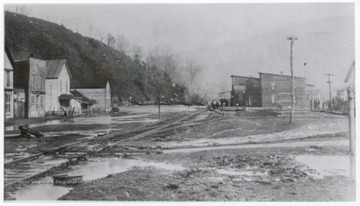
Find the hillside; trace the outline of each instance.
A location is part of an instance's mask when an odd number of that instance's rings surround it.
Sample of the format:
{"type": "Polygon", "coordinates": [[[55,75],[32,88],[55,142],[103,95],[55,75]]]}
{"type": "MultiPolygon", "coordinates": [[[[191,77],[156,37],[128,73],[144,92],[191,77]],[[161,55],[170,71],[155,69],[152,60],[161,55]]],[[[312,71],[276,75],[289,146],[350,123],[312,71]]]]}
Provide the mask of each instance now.
{"type": "Polygon", "coordinates": [[[132,58],[122,52],[114,49],[97,40],[83,36],[68,29],[61,25],[30,17],[10,12],[5,12],[5,42],[14,57],[15,61],[27,59],[31,54],[34,58],[43,59],[67,59],[72,77],[71,84],[72,88],[84,85],[93,79],[109,79],[112,90],[112,95],[122,100],[126,100],[131,95],[136,103],[143,103],[156,100],[157,96],[157,86],[159,83],[164,102],[168,102],[177,97],[177,102],[183,102],[185,88],[177,85],[172,87],[172,81],[169,74],[153,66],[151,67],[138,60],[132,58]]]}

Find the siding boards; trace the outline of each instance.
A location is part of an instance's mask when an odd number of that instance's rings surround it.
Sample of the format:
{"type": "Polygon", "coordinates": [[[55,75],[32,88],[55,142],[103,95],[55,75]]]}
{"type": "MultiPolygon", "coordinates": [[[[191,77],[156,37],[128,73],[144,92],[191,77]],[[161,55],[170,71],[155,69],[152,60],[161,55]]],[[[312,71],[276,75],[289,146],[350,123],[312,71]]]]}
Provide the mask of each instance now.
{"type": "MultiPolygon", "coordinates": [[[[290,76],[270,74],[260,73],[261,91],[261,98],[263,107],[279,107],[285,109],[291,107],[291,78],[290,76]]],[[[305,109],[305,78],[295,77],[295,98],[296,100],[295,107],[299,109],[305,109]]]]}
{"type": "Polygon", "coordinates": [[[90,107],[95,111],[97,110],[101,112],[110,111],[110,102],[106,100],[107,93],[105,88],[101,89],[102,88],[94,89],[88,89],[76,88],[77,91],[81,93],[88,98],[96,101],[96,103],[90,107]]]}

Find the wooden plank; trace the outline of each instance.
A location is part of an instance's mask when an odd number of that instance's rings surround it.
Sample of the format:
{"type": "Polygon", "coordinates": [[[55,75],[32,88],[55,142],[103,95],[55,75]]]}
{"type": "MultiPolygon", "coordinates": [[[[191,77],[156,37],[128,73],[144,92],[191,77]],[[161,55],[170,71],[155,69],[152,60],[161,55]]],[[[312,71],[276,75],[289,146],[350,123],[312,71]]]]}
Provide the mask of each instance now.
{"type": "Polygon", "coordinates": [[[16,160],[14,160],[10,162],[5,163],[4,166],[4,167],[19,163],[25,161],[27,161],[31,159],[36,158],[42,155],[42,153],[40,153],[38,154],[32,155],[28,157],[21,158],[16,160]]]}

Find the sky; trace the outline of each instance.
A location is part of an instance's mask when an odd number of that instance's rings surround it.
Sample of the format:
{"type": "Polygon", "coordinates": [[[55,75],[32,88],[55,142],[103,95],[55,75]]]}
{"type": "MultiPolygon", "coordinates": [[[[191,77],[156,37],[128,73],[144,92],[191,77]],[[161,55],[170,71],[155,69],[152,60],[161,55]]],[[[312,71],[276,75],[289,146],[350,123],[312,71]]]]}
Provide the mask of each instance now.
{"type": "MultiPolygon", "coordinates": [[[[104,36],[109,33],[115,36],[122,35],[132,43],[141,47],[145,52],[158,47],[166,46],[179,56],[192,59],[204,68],[198,83],[204,93],[215,96],[218,92],[231,90],[231,75],[259,77],[258,72],[290,74],[290,42],[286,37],[295,36],[299,39],[295,41],[293,49],[294,69],[295,76],[307,77],[307,83],[315,85],[322,93],[324,98],[328,98],[328,77],[326,73],[334,74],[332,78],[332,93],[335,94],[335,90],[345,88],[344,78],[355,57],[354,3],[259,3],[255,4],[245,3],[221,4],[216,4],[85,4],[58,4],[54,5],[38,4],[27,5],[29,15],[64,25],[84,35],[90,35],[90,29],[92,36],[104,36]]],[[[14,11],[14,5],[5,5],[5,9],[14,11]]]]}

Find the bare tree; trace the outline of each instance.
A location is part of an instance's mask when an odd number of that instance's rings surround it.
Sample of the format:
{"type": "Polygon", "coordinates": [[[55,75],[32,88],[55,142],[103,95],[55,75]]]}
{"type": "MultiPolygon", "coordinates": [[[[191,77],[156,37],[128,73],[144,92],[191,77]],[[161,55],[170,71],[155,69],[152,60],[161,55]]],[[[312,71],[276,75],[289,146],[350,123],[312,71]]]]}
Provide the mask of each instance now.
{"type": "Polygon", "coordinates": [[[198,96],[199,90],[198,77],[199,77],[202,70],[202,68],[192,60],[188,60],[185,66],[183,74],[186,80],[186,84],[188,89],[188,93],[189,103],[190,103],[194,101],[194,97],[198,96]]]}
{"type": "Polygon", "coordinates": [[[116,47],[120,52],[127,53],[128,51],[129,45],[129,41],[127,40],[126,39],[123,35],[117,35],[116,40],[116,47]]]}
{"type": "Polygon", "coordinates": [[[141,60],[143,56],[143,50],[140,45],[135,44],[134,46],[133,44],[132,53],[131,51],[133,59],[140,61],[141,61],[141,60]]]}
{"type": "Polygon", "coordinates": [[[107,42],[107,45],[112,48],[115,48],[115,44],[116,42],[115,37],[110,34],[108,34],[106,38],[107,42]]]}
{"type": "Polygon", "coordinates": [[[92,39],[93,35],[93,28],[94,30],[93,26],[94,27],[92,23],[89,23],[88,27],[89,25],[89,37],[91,37],[92,39]]]}
{"type": "Polygon", "coordinates": [[[160,46],[162,47],[157,47],[149,52],[148,51],[147,59],[146,59],[148,64],[156,65],[159,69],[170,73],[171,74],[175,72],[176,73],[178,72],[176,71],[179,67],[179,59],[175,54],[171,52],[170,48],[167,46],[160,46]]]}
{"type": "Polygon", "coordinates": [[[96,34],[95,38],[100,41],[104,43],[105,44],[107,44],[107,36],[106,38],[100,30],[97,30],[95,36],[96,34]]]}
{"type": "Polygon", "coordinates": [[[31,8],[26,6],[27,5],[17,5],[15,8],[15,12],[19,14],[25,15],[27,16],[31,14],[31,8]]]}

